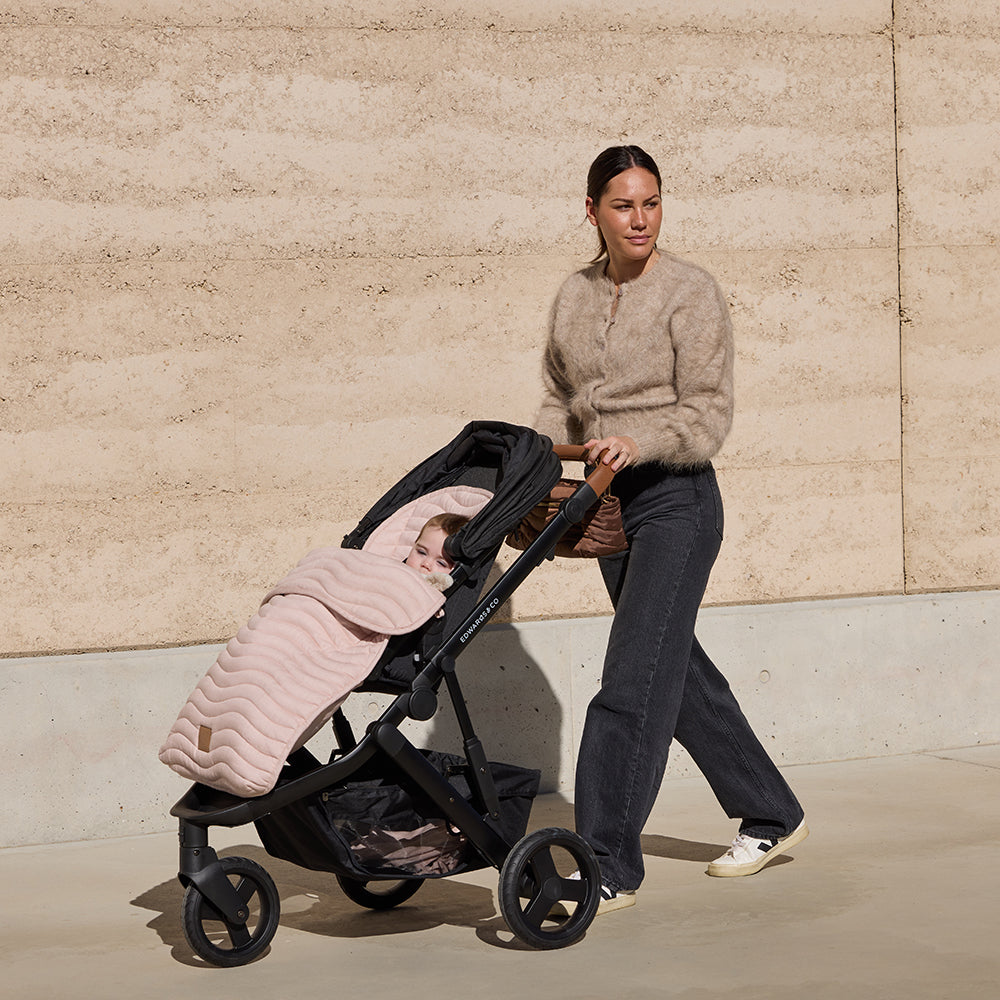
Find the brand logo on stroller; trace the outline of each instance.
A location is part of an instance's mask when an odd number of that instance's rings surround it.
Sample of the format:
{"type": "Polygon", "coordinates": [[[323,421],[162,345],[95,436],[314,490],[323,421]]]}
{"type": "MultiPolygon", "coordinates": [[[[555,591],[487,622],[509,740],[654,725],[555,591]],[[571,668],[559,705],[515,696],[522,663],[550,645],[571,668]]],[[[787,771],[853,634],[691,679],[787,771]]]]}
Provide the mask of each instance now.
{"type": "Polygon", "coordinates": [[[470,625],[466,631],[460,636],[460,642],[464,644],[471,637],[481,624],[485,622],[500,603],[500,598],[495,598],[475,620],[470,625]]]}

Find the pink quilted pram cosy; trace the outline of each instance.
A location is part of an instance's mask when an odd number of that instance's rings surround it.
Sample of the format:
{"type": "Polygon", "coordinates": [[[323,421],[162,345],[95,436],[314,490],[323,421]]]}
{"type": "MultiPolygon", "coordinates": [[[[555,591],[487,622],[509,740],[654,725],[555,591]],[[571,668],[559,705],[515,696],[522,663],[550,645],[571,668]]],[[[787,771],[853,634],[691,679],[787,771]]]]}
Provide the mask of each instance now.
{"type": "Polygon", "coordinates": [[[339,705],[372,671],[392,636],[407,634],[431,619],[445,605],[444,595],[403,562],[428,518],[444,512],[474,516],[493,496],[485,489],[461,485],[437,489],[402,506],[374,530],[361,549],[326,547],[309,552],[266,596],[259,610],[228,644],[188,698],[159,753],[160,760],[187,779],[245,798],[263,795],[273,788],[288,757],[328,722],[339,705]]]}

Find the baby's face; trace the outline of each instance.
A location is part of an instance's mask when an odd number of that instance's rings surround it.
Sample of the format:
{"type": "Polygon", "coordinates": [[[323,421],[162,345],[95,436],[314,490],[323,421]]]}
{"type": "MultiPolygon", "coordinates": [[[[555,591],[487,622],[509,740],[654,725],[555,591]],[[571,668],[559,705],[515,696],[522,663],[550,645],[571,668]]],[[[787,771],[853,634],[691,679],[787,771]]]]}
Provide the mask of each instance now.
{"type": "Polygon", "coordinates": [[[444,543],[447,537],[443,529],[435,527],[423,529],[405,561],[406,564],[424,574],[437,573],[450,573],[454,566],[454,562],[444,554],[444,543]]]}

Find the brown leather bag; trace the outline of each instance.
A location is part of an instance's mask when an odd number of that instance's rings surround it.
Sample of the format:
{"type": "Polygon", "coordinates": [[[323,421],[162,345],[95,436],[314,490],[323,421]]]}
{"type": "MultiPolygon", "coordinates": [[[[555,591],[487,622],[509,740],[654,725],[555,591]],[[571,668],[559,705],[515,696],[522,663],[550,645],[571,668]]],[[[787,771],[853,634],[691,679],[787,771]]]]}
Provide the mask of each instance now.
{"type": "MultiPolygon", "coordinates": [[[[556,556],[590,558],[615,554],[626,550],[628,546],[622,523],[620,503],[617,497],[604,493],[587,512],[581,522],[570,527],[554,549],[556,556]]],[[[507,544],[517,549],[527,549],[557,512],[562,502],[571,495],[582,485],[582,481],[564,478],[558,481],[547,498],[533,508],[506,538],[507,544]]]]}

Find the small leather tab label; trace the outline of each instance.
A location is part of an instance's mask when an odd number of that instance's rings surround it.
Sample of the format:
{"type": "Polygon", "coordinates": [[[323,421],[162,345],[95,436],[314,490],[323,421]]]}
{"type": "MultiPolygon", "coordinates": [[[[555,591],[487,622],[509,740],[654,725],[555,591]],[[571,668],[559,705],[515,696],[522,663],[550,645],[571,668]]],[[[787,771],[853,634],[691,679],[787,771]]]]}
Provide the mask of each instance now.
{"type": "Polygon", "coordinates": [[[203,725],[199,727],[198,742],[198,749],[203,752],[207,752],[210,750],[210,746],[212,734],[212,728],[203,725]]]}

